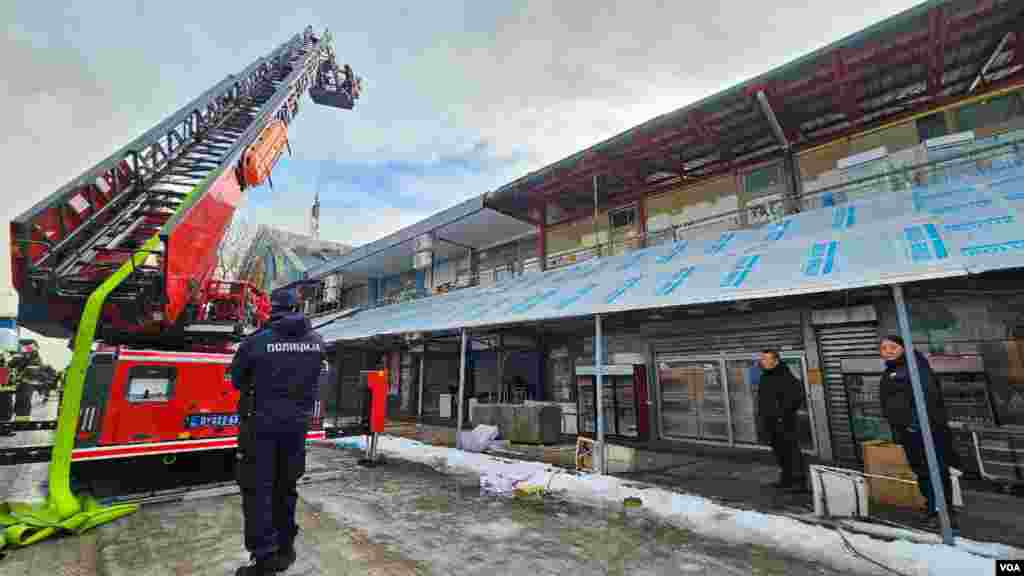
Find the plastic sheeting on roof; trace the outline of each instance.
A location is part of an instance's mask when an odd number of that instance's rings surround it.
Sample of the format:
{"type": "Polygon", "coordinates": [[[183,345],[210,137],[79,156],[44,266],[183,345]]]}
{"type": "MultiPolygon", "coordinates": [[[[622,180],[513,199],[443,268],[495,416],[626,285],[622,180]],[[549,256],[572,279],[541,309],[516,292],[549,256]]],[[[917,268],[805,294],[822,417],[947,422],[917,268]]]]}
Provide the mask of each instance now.
{"type": "Polygon", "coordinates": [[[804,212],[754,230],[737,230],[710,237],[667,243],[620,256],[592,260],[562,269],[520,276],[489,287],[476,287],[416,301],[369,310],[320,329],[326,341],[340,341],[413,332],[433,332],[646,309],[832,291],[955,276],[1024,266],[1024,229],[1019,220],[1024,201],[1024,166],[1005,167],[985,174],[969,174],[950,182],[875,195],[833,207],[804,212]]]}

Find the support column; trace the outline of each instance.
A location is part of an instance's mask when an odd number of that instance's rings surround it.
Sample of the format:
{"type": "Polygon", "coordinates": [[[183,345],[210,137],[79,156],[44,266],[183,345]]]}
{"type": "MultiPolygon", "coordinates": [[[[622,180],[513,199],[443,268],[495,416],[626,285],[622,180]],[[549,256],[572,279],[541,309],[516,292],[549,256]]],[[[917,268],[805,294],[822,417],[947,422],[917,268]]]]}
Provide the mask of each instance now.
{"type": "Polygon", "coordinates": [[[457,407],[456,448],[461,450],[462,446],[461,434],[463,422],[463,407],[465,386],[466,374],[467,350],[467,332],[464,328],[461,332],[460,346],[459,384],[458,388],[457,407]]]}
{"type": "Polygon", "coordinates": [[[592,233],[594,238],[596,257],[602,257],[602,248],[599,237],[599,224],[598,220],[599,214],[599,197],[598,176],[596,173],[593,177],[593,210],[592,233]]]}
{"type": "Polygon", "coordinates": [[[641,249],[648,247],[647,212],[647,195],[645,191],[638,197],[637,204],[637,214],[639,231],[641,240],[640,245],[636,248],[641,249]]]}
{"type": "Polygon", "coordinates": [[[379,294],[380,282],[378,278],[367,278],[368,292],[368,305],[371,307],[376,306],[379,299],[379,294]]]}
{"type": "Polygon", "coordinates": [[[595,338],[594,342],[595,368],[595,394],[596,428],[595,434],[596,442],[593,458],[595,465],[595,471],[599,474],[604,474],[606,470],[605,459],[606,452],[605,447],[603,400],[603,376],[605,369],[603,359],[602,317],[598,313],[595,317],[595,338]]]}
{"type": "Polygon", "coordinates": [[[784,204],[784,211],[786,215],[795,214],[801,212],[801,205],[802,183],[800,176],[797,160],[791,147],[784,150],[784,169],[787,173],[788,184],[787,189],[787,200],[784,204]]]}
{"type": "Polygon", "coordinates": [[[921,428],[933,493],[933,497],[940,520],[944,544],[952,546],[954,544],[944,491],[944,487],[938,467],[937,454],[926,405],[911,335],[908,315],[901,284],[896,284],[892,286],[900,332],[905,344],[905,356],[911,381],[917,419],[921,428]]]}
{"type": "Polygon", "coordinates": [[[417,418],[418,420],[422,419],[423,411],[423,396],[425,372],[426,343],[424,343],[423,351],[420,356],[419,363],[418,391],[417,398],[418,404],[417,413],[417,418]]]}
{"type": "Polygon", "coordinates": [[[427,269],[420,269],[416,271],[415,276],[417,295],[422,295],[427,289],[427,269]]]}
{"type": "Polygon", "coordinates": [[[473,279],[476,279],[476,284],[479,284],[479,264],[478,251],[470,247],[469,252],[469,270],[471,281],[471,285],[473,285],[473,279]]]}
{"type": "Polygon", "coordinates": [[[783,203],[784,213],[787,215],[799,212],[799,179],[796,169],[792,146],[784,130],[781,126],[768,98],[763,90],[759,90],[756,94],[756,98],[764,116],[784,152],[783,167],[787,177],[787,192],[783,203]]]}
{"type": "Polygon", "coordinates": [[[546,202],[541,206],[540,213],[540,223],[538,226],[538,241],[537,254],[540,264],[540,270],[543,271],[547,269],[546,248],[547,217],[547,204],[546,202]]]}

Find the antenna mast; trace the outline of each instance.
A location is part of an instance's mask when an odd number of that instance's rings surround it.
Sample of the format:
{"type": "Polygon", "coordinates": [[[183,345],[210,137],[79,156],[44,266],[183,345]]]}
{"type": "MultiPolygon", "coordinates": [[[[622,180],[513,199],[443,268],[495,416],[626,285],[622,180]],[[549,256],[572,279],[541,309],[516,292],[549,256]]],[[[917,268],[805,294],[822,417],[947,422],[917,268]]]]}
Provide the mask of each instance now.
{"type": "Polygon", "coordinates": [[[311,212],[310,233],[313,239],[319,239],[319,219],[320,209],[319,192],[317,191],[311,212]]]}

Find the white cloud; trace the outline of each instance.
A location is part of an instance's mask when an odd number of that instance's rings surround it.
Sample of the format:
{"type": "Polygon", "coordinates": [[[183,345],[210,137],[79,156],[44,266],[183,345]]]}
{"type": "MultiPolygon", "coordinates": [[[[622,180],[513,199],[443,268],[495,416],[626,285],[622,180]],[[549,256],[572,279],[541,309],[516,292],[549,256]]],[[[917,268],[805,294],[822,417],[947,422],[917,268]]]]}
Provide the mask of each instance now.
{"type": "MultiPolygon", "coordinates": [[[[357,18],[351,8],[329,5],[283,9],[281,14],[241,13],[226,6],[189,7],[186,0],[173,4],[146,5],[143,11],[77,6],[68,18],[27,3],[2,9],[9,25],[0,42],[7,63],[0,81],[0,123],[7,135],[0,143],[0,157],[14,169],[5,171],[3,214],[9,220],[127,142],[212,83],[237,70],[309,22],[333,29],[338,54],[371,80],[363,99],[351,113],[317,107],[307,100],[292,130],[295,153],[306,159],[333,159],[341,162],[393,160],[422,161],[461,150],[475,142],[488,141],[497,156],[515,155],[524,161],[488,178],[431,177],[410,179],[407,189],[445,206],[500,185],[641,123],[778,65],[918,2],[911,0],[817,3],[735,1],[709,4],[634,1],[596,4],[583,1],[425,5],[397,10],[383,2],[360,6],[357,18]],[[182,28],[191,31],[188,45],[144,41],[182,28]],[[222,35],[223,18],[234,18],[243,35],[222,35]],[[105,31],[116,21],[125,35],[107,36],[105,31]]],[[[325,210],[322,228],[324,238],[359,245],[430,215],[368,201],[344,212],[325,210]]],[[[308,231],[308,202],[281,196],[273,205],[252,207],[252,222],[277,223],[298,233],[308,231]]],[[[0,288],[10,284],[9,257],[0,258],[0,288]]],[[[0,225],[0,244],[8,246],[8,225],[0,225]]]]}

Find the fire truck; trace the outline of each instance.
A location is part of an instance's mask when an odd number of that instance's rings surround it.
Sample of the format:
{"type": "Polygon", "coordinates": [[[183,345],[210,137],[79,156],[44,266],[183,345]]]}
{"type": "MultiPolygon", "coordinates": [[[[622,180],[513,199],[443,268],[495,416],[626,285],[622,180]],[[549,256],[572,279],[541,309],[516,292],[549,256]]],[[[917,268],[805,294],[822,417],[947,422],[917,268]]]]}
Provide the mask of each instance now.
{"type": "MultiPolygon", "coordinates": [[[[329,33],[315,34],[311,26],[236,74],[231,75],[110,156],[10,222],[12,281],[19,295],[18,323],[46,337],[72,339],[73,358],[67,372],[51,457],[50,491],[65,467],[80,482],[109,482],[156,474],[170,477],[227,469],[236,445],[238,394],[231,384],[228,368],[238,341],[269,318],[269,298],[247,282],[215,278],[219,247],[244,191],[269,181],[272,168],[289,145],[288,130],[307,92],[315,104],[351,111],[360,96],[361,81],[347,64],[339,67],[329,33]]],[[[315,406],[307,438],[324,438],[320,400],[315,406]]]]}

